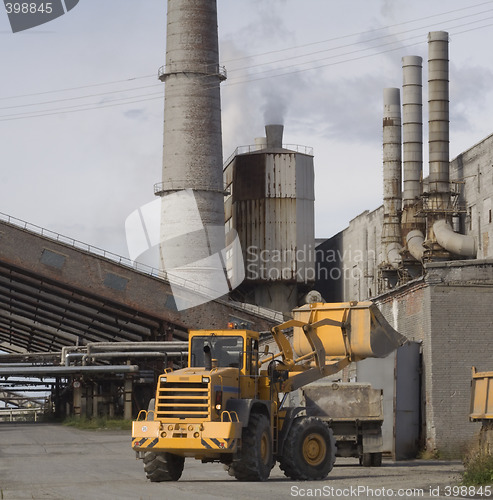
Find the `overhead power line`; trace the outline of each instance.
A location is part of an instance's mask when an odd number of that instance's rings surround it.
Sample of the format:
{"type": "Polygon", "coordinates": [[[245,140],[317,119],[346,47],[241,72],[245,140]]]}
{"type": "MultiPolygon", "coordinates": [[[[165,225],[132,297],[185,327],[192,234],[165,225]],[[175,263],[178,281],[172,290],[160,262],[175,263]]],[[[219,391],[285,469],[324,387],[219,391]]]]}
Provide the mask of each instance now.
{"type": "Polygon", "coordinates": [[[481,6],[493,3],[493,0],[488,0],[483,2],[466,7],[452,10],[429,16],[417,18],[412,20],[385,26],[373,29],[335,37],[328,39],[290,47],[266,52],[243,56],[224,61],[221,63],[225,64],[236,61],[264,56],[288,51],[331,42],[353,37],[359,37],[366,34],[369,34],[384,30],[418,22],[423,20],[427,20],[466,10],[470,10],[481,6]]]}
{"type": "MultiPolygon", "coordinates": [[[[427,42],[422,33],[403,40],[395,40],[381,44],[364,47],[352,51],[333,54],[317,59],[311,59],[294,64],[284,65],[264,69],[248,75],[237,76],[230,79],[223,85],[227,87],[273,78],[281,77],[307,71],[311,71],[375,56],[427,42]],[[364,52],[372,51],[397,44],[397,46],[368,54],[364,52]],[[423,38],[420,42],[405,43],[417,38],[423,38]],[[322,63],[337,58],[343,58],[338,61],[322,63]],[[348,57],[356,54],[362,54],[354,57],[348,57]]],[[[4,121],[51,115],[119,106],[159,99],[163,97],[162,93],[150,93],[133,96],[126,96],[99,103],[94,102],[64,107],[39,110],[4,115],[0,115],[0,121],[4,121]]],[[[323,53],[336,51],[365,43],[370,43],[412,32],[426,29],[434,25],[427,25],[392,34],[388,34],[372,38],[334,47],[236,69],[230,73],[248,70],[277,63],[283,63],[323,53]]],[[[113,94],[121,94],[143,89],[159,87],[161,84],[127,88],[79,96],[67,97],[45,101],[19,104],[1,107],[2,110],[25,108],[85,99],[113,94]]],[[[438,17],[488,4],[493,4],[493,0],[489,0],[472,6],[453,10],[425,18],[421,18],[376,29],[303,45],[257,55],[258,56],[291,50],[379,31],[416,22],[433,17],[438,17]]],[[[74,91],[84,89],[131,82],[136,80],[154,77],[157,75],[146,75],[109,82],[96,83],[75,87],[0,98],[0,100],[13,99],[74,91]]],[[[489,16],[459,24],[447,29],[452,30],[476,24],[493,18],[489,16]]],[[[493,8],[481,11],[441,22],[450,22],[467,19],[493,11],[493,8]]],[[[452,33],[456,35],[489,27],[491,23],[452,33]]],[[[231,60],[240,60],[257,56],[246,56],[231,60]]]]}

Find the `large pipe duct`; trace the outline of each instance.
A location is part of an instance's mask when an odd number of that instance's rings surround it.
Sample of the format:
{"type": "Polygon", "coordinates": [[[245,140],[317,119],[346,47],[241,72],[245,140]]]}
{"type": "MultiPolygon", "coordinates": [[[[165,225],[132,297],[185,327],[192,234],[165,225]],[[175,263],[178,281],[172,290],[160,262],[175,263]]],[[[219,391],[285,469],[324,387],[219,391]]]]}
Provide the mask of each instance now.
{"type": "Polygon", "coordinates": [[[401,261],[400,251],[401,247],[400,213],[402,204],[401,191],[401,126],[400,93],[399,88],[385,88],[383,95],[384,106],[383,113],[383,178],[384,200],[384,219],[382,231],[382,243],[384,250],[384,258],[387,264],[397,269],[401,261]]]}
{"type": "Polygon", "coordinates": [[[406,236],[406,242],[409,253],[418,261],[422,262],[426,248],[423,245],[425,239],[423,233],[419,230],[414,229],[408,232],[406,236]]]}
{"type": "Polygon", "coordinates": [[[438,244],[450,252],[457,255],[468,257],[475,257],[477,252],[475,240],[473,236],[463,235],[455,232],[450,224],[444,220],[439,220],[433,224],[433,230],[438,244]]]}
{"type": "Polygon", "coordinates": [[[429,32],[428,41],[428,49],[429,53],[428,72],[429,136],[429,209],[442,212],[441,218],[450,206],[449,157],[449,68],[448,49],[449,37],[447,32],[429,32]]]}
{"type": "Polygon", "coordinates": [[[224,223],[224,202],[221,124],[220,84],[226,75],[219,65],[217,14],[216,0],[167,0],[166,65],[160,71],[160,78],[165,84],[163,155],[162,183],[157,193],[162,197],[161,230],[161,266],[172,276],[200,286],[203,292],[212,294],[219,289],[223,290],[224,272],[214,266],[221,261],[218,255],[225,246],[224,223]]]}

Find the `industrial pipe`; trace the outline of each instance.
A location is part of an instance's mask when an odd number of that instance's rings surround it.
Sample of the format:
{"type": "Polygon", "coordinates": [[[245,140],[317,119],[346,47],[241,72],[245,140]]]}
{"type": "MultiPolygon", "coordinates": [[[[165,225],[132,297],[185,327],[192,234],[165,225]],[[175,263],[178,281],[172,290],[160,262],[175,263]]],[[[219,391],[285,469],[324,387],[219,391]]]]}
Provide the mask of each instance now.
{"type": "Polygon", "coordinates": [[[99,359],[124,358],[159,358],[176,357],[183,356],[184,352],[177,351],[175,352],[144,352],[141,351],[137,352],[113,352],[95,353],[87,354],[83,355],[82,360],[82,365],[85,366],[88,360],[99,359]]]}
{"type": "Polygon", "coordinates": [[[402,246],[398,243],[388,243],[386,250],[386,259],[387,263],[391,265],[394,269],[398,268],[402,260],[401,252],[402,246]]]}
{"type": "Polygon", "coordinates": [[[58,376],[79,374],[92,373],[135,373],[139,371],[139,367],[136,365],[106,365],[102,366],[48,366],[41,366],[13,368],[0,368],[0,376],[5,377],[13,375],[38,376],[58,376]]]}
{"type": "Polygon", "coordinates": [[[435,235],[437,243],[446,250],[453,254],[468,257],[476,257],[477,252],[475,238],[468,235],[464,235],[454,232],[450,224],[444,220],[439,220],[433,224],[433,231],[435,235]]]}
{"type": "Polygon", "coordinates": [[[412,230],[407,234],[406,239],[407,247],[410,254],[418,261],[422,262],[423,257],[426,249],[423,245],[424,241],[424,236],[422,232],[418,230],[412,230]]]}
{"type": "Polygon", "coordinates": [[[158,341],[156,342],[148,341],[142,342],[91,342],[84,346],[67,346],[62,349],[61,360],[60,364],[68,366],[71,359],[81,358],[90,354],[95,351],[101,351],[109,350],[114,352],[121,351],[152,351],[156,350],[163,351],[170,349],[174,351],[188,351],[188,342],[184,341],[158,341]],[[68,352],[73,350],[82,351],[84,352],[68,352]]]}

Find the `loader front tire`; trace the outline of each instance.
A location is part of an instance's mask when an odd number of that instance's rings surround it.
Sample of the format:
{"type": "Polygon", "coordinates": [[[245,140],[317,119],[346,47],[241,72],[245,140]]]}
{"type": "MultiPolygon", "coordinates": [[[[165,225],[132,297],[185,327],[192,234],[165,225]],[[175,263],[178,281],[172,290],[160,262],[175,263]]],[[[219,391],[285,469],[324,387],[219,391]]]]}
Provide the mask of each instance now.
{"type": "Polygon", "coordinates": [[[177,481],[181,477],[184,466],[184,457],[165,452],[161,453],[155,453],[151,452],[146,454],[144,457],[144,468],[147,478],[152,482],[177,481]]]}
{"type": "Polygon", "coordinates": [[[243,428],[241,447],[229,468],[228,473],[241,481],[264,481],[268,479],[273,464],[272,435],[270,423],[268,417],[263,414],[253,412],[250,416],[248,427],[243,428]]]}
{"type": "Polygon", "coordinates": [[[283,454],[280,460],[280,467],[286,476],[294,480],[318,480],[326,478],[328,474],[332,469],[335,461],[335,443],[332,432],[326,423],[319,419],[314,417],[298,417],[293,422],[284,443],[283,454]]]}

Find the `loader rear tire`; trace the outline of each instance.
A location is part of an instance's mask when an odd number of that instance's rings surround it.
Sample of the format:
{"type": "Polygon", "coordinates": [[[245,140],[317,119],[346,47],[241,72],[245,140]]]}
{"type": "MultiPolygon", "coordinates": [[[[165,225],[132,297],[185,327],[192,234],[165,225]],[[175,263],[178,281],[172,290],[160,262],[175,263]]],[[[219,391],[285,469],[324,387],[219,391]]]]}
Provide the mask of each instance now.
{"type": "Polygon", "coordinates": [[[298,417],[293,422],[284,443],[283,454],[280,460],[280,467],[286,476],[294,480],[318,480],[326,478],[328,474],[332,469],[335,461],[335,441],[333,437],[332,431],[326,423],[315,417],[298,417]]]}
{"type": "Polygon", "coordinates": [[[165,452],[161,453],[155,453],[151,452],[146,454],[144,457],[144,468],[147,478],[152,482],[176,481],[181,477],[184,466],[184,457],[165,452]]]}
{"type": "Polygon", "coordinates": [[[263,414],[253,412],[250,416],[248,427],[243,428],[242,437],[241,448],[230,466],[228,473],[241,481],[264,481],[268,479],[273,465],[272,436],[271,427],[268,417],[263,414]]]}

